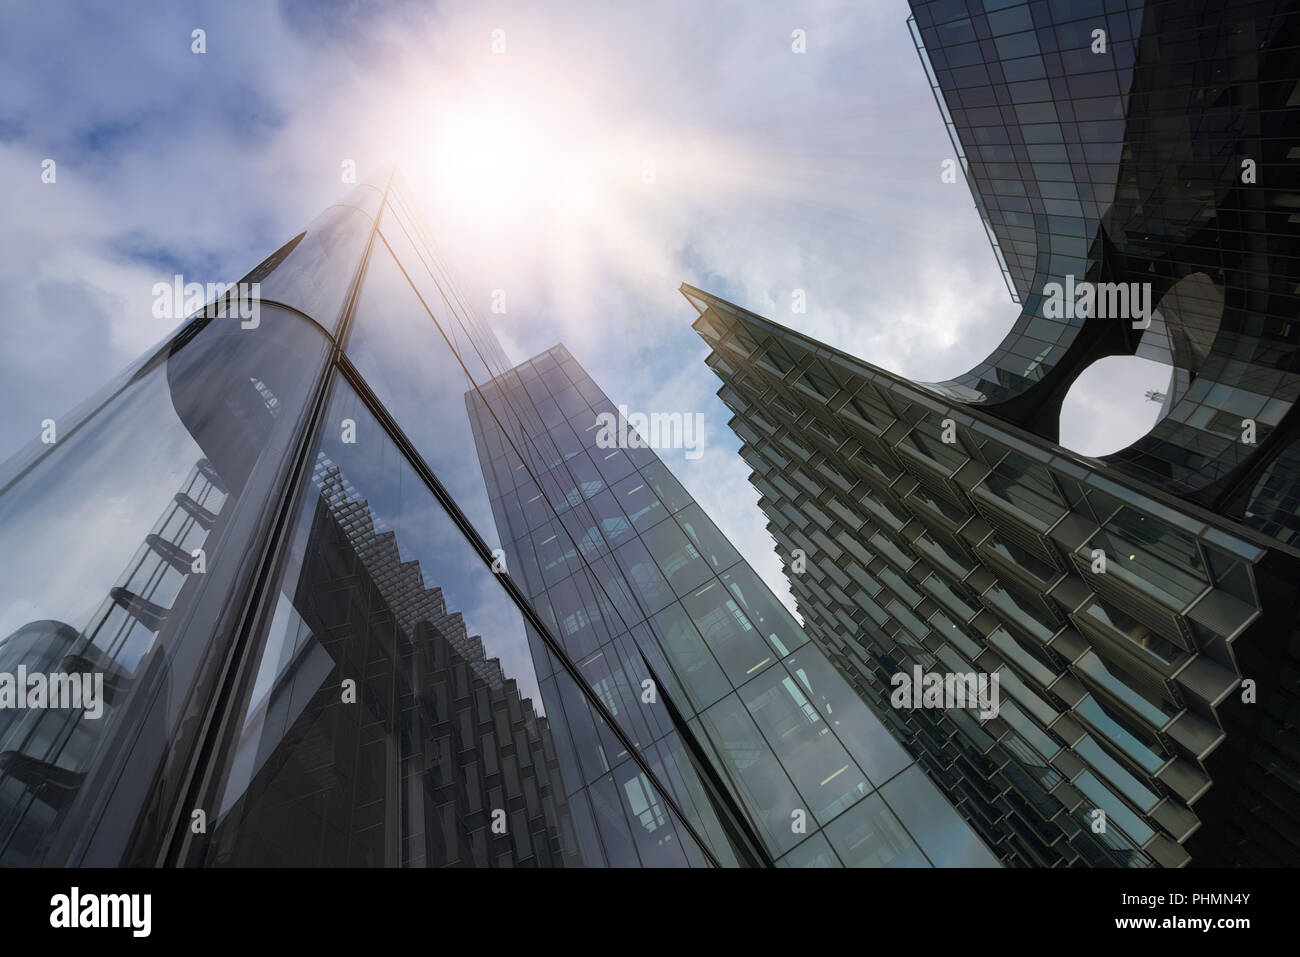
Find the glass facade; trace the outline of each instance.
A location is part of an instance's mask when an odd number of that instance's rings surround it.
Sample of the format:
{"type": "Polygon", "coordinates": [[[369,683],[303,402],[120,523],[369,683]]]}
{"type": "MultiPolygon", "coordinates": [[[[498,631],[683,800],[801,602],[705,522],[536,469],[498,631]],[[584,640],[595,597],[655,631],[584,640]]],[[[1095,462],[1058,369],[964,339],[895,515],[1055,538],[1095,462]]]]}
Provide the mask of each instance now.
{"type": "Polygon", "coordinates": [[[1296,447],[1298,242],[1293,159],[1299,149],[1295,12],[1288,2],[1185,3],[1136,0],[913,0],[909,28],[1020,317],[990,357],[948,383],[912,383],[686,285],[715,370],[812,643],[824,650],[1002,859],[1027,866],[1270,865],[1300,863],[1300,750],[1293,731],[1300,719],[1296,447]],[[1062,400],[1079,374],[1100,357],[1125,354],[1165,361],[1172,373],[1160,419],[1147,436],[1115,455],[1086,459],[1056,446],[1062,400]],[[913,669],[998,675],[1004,701],[998,715],[892,706],[890,677],[913,669]],[[1060,295],[1088,285],[1094,307],[1061,309],[1060,295]]]}
{"type": "Polygon", "coordinates": [[[1135,0],[934,0],[913,3],[910,29],[985,225],[1022,313],[999,347],[970,371],[931,390],[1055,441],[1061,403],[1078,374],[1102,356],[1134,354],[1169,364],[1172,377],[1160,420],[1144,438],[1106,459],[1117,471],[1201,504],[1290,544],[1300,528],[1293,465],[1297,425],[1290,411],[1300,391],[1297,369],[1300,220],[1295,214],[1294,155],[1300,144],[1294,61],[1298,44],[1292,3],[1282,1],[1194,3],[1135,0]],[[1049,300],[1051,284],[1086,283],[1100,290],[1091,315],[1060,315],[1049,300]],[[1150,315],[1143,330],[1099,306],[1106,287],[1108,304],[1145,286],[1150,315]]]}
{"type": "MultiPolygon", "coordinates": [[[[257,329],[242,329],[238,319],[195,319],[77,414],[60,421],[57,441],[12,460],[0,485],[0,529],[5,565],[0,671],[103,672],[104,713],[92,721],[79,712],[13,711],[0,743],[0,862],[37,864],[85,851],[97,823],[114,817],[118,797],[135,802],[137,814],[156,801],[180,800],[175,763],[198,744],[198,717],[212,707],[224,658],[235,651],[234,622],[246,562],[255,554],[276,495],[288,479],[293,443],[308,419],[312,393],[321,382],[330,344],[319,328],[288,310],[266,303],[257,329]],[[45,634],[41,642],[26,641],[35,626],[45,634]],[[61,642],[55,668],[45,660],[61,642]],[[200,552],[206,571],[193,572],[200,552]]],[[[110,855],[125,854],[125,834],[117,832],[110,855]]],[[[154,827],[153,814],[141,814],[141,828],[154,827]]]]}
{"type": "Polygon", "coordinates": [[[517,367],[469,308],[395,176],[358,187],[244,278],[261,284],[255,322],[200,313],[57,425],[57,442],[29,447],[0,471],[0,544],[7,559],[0,600],[0,674],[95,674],[104,684],[99,702],[0,710],[0,862],[6,865],[375,866],[995,866],[998,861],[889,734],[649,449],[598,449],[591,424],[611,403],[561,346],[517,367]]]}
{"type": "MultiPolygon", "coordinates": [[[[605,702],[720,861],[773,862],[780,866],[993,866],[998,863],[929,781],[922,780],[928,806],[920,815],[894,804],[914,763],[819,650],[564,346],[556,346],[466,396],[506,567],[523,587],[587,685],[605,702]],[[846,846],[830,832],[859,835],[846,846]],[[621,444],[608,440],[621,432],[633,437],[621,444]],[[855,845],[877,840],[869,854],[855,845]]],[[[627,759],[605,746],[580,713],[575,716],[551,674],[564,675],[536,631],[529,632],[548,716],[565,711],[568,735],[556,735],[561,759],[571,750],[570,799],[582,797],[627,759]]]]}
{"type": "Polygon", "coordinates": [[[718,394],[737,415],[732,421],[812,644],[823,651],[995,851],[1010,863],[1031,866],[1233,864],[1278,864],[1296,860],[1296,748],[1286,729],[1299,716],[1296,609],[1300,556],[1266,536],[1189,502],[1179,503],[1096,460],[1086,460],[962,406],[938,401],[931,392],[689,286],[682,290],[702,313],[694,326],[713,349],[707,362],[725,383],[718,394]],[[998,675],[1002,695],[998,714],[986,720],[978,708],[895,708],[891,698],[894,677],[916,669],[929,673],[998,675]],[[1104,831],[1094,830],[1097,810],[1105,813],[1104,831]]]}

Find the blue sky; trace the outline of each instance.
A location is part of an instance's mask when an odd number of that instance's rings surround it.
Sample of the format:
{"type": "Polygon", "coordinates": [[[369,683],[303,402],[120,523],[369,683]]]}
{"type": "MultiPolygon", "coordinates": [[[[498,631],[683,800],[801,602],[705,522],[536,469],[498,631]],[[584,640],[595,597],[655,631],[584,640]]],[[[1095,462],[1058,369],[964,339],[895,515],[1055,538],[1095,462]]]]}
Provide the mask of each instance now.
{"type": "MultiPolygon", "coordinates": [[[[342,195],[341,162],[353,159],[360,176],[398,162],[461,285],[517,361],[563,341],[613,398],[633,410],[705,413],[706,454],[661,453],[681,480],[780,596],[788,595],[733,436],[678,283],[691,282],[893,371],[924,380],[946,379],[972,366],[996,344],[1016,315],[965,184],[942,184],[940,164],[953,153],[907,29],[904,0],[845,2],[470,3],[242,2],[217,3],[59,3],[7,5],[0,12],[0,171],[8,215],[0,236],[0,283],[8,348],[0,352],[0,456],[7,457],[171,329],[150,312],[152,284],[179,272],[198,282],[235,280],[342,195]],[[507,291],[507,314],[490,315],[492,292],[507,291]],[[41,183],[41,161],[57,162],[57,183],[41,183]],[[191,53],[192,30],[205,30],[207,53],[191,53]],[[791,51],[795,29],[806,31],[806,54],[791,51]],[[790,310],[796,288],[807,294],[807,312],[790,310]],[[494,30],[504,30],[505,52],[492,52],[494,30]]],[[[1063,439],[1083,451],[1110,451],[1136,428],[1124,405],[1168,377],[1130,364],[1082,379],[1065,413],[1063,439]]]]}

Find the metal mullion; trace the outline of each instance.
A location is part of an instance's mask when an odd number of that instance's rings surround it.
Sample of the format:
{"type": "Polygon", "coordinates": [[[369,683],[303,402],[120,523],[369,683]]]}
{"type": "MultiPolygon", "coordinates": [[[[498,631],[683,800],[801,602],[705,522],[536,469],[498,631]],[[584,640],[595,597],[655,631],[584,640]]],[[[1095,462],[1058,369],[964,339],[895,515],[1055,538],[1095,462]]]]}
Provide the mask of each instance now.
{"type": "MultiPolygon", "coordinates": [[[[671,809],[714,867],[721,866],[709,847],[684,814],[669,790],[662,783],[637,748],[583,677],[581,672],[538,614],[524,593],[508,574],[494,573],[527,621],[541,636],[547,647],[577,684],[580,692],[627,751],[629,756],[659,791],[662,799],[671,809]]],[[[340,356],[336,365],[340,375],[351,387],[425,485],[488,567],[492,567],[497,558],[468,518],[356,369],[345,356],[340,356]]]]}
{"type": "MultiPolygon", "coordinates": [[[[251,586],[245,588],[234,641],[218,683],[217,693],[205,716],[205,727],[198,733],[198,743],[184,771],[189,783],[180,791],[185,797],[170,811],[171,825],[154,861],[157,866],[181,865],[192,851],[189,829],[177,829],[187,807],[201,808],[203,797],[215,784],[220,745],[230,737],[234,716],[233,705],[241,696],[252,662],[251,646],[268,611],[266,600],[288,554],[294,517],[306,493],[313,454],[317,447],[344,337],[350,328],[367,270],[380,219],[375,218],[341,311],[337,335],[331,337],[330,354],[318,376],[303,427],[290,457],[291,463],[272,512],[274,517],[260,542],[256,543],[256,573],[250,578],[251,586]]],[[[392,180],[391,173],[384,192],[384,203],[392,180]]],[[[319,329],[324,330],[316,320],[310,320],[319,329]]]]}
{"type": "MultiPolygon", "coordinates": [[[[546,495],[546,489],[533,473],[532,468],[516,448],[510,435],[505,429],[492,406],[479,392],[479,396],[487,410],[493,417],[515,454],[519,456],[524,467],[539,489],[539,493],[544,497],[552,513],[555,517],[554,521],[559,524],[566,537],[580,554],[577,543],[568,529],[558,517],[559,513],[546,495]]],[[[582,567],[582,572],[589,584],[593,585],[593,593],[597,587],[605,596],[623,629],[617,632],[611,640],[611,644],[620,636],[626,634],[636,647],[636,640],[632,636],[632,626],[628,625],[618,608],[618,604],[613,599],[606,584],[596,575],[588,563],[580,559],[582,567]]],[[[678,734],[682,738],[688,754],[695,756],[698,760],[702,751],[698,742],[694,741],[694,734],[686,722],[673,720],[674,727],[678,734]]],[[[748,820],[744,815],[744,811],[736,803],[731,793],[723,789],[721,793],[727,812],[745,822],[742,826],[742,833],[754,840],[752,833],[748,827],[748,820]]],[[[503,389],[503,399],[515,414],[520,426],[520,434],[525,440],[532,442],[530,432],[522,417],[511,403],[508,393],[503,389]]],[[[630,581],[628,591],[632,600],[641,612],[647,629],[654,638],[654,633],[649,624],[650,619],[634,589],[630,587],[630,581]]],[[[716,770],[710,765],[706,765],[704,774],[706,791],[711,784],[716,784],[719,780],[716,770]]],[[[760,860],[769,866],[771,860],[761,842],[757,840],[755,847],[760,860]]],[[[628,581],[627,576],[623,573],[616,560],[611,549],[607,557],[614,565],[615,571],[622,577],[624,581],[628,581]]],[[[641,656],[657,685],[663,687],[645,659],[644,652],[638,647],[638,652],[641,656]]],[[[673,665],[666,652],[660,646],[660,651],[670,670],[673,670],[673,665]]],[[[713,659],[717,660],[712,648],[705,642],[705,649],[713,659]]],[[[733,788],[737,787],[724,767],[723,771],[733,788]]],[[[562,459],[561,464],[572,479],[573,475],[562,459]]],[[[673,705],[670,709],[670,716],[675,713],[680,714],[673,705]]],[[[585,678],[581,678],[580,683],[583,687],[587,687],[585,678]]],[[[598,606],[597,613],[601,615],[604,622],[604,614],[598,606]]],[[[640,532],[634,531],[640,541],[640,532]]],[[[538,451],[534,442],[533,451],[538,451]]],[[[723,818],[723,814],[719,814],[720,822],[723,818]]],[[[725,821],[722,826],[727,830],[725,821]]],[[[681,816],[685,824],[686,818],[681,816]]],[[[666,703],[668,699],[665,693],[666,703]]]]}

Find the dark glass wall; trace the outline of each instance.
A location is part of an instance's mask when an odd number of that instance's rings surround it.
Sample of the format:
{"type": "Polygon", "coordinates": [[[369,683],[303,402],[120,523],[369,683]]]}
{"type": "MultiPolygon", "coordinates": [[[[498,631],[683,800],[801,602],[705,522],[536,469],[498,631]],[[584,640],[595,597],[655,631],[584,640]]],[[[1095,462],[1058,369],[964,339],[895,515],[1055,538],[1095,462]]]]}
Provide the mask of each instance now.
{"type": "Polygon", "coordinates": [[[1102,356],[1134,354],[1169,364],[1171,379],[1161,417],[1149,434],[1106,460],[1121,472],[1210,508],[1290,544],[1295,533],[1297,497],[1287,469],[1300,426],[1291,408],[1300,392],[1300,328],[1294,324],[1300,268],[1300,225],[1292,206],[1298,183],[1292,155],[1300,143],[1300,107],[1294,96],[1300,25],[1289,0],[1259,0],[1187,4],[1178,0],[1048,0],[1034,3],[916,0],[910,27],[981,215],[1023,311],[1000,346],[969,372],[933,388],[1055,442],[1061,405],[1077,375],[1102,356]],[[1128,317],[1053,315],[1046,305],[1049,282],[1147,287],[1149,327],[1135,330],[1128,317]]]}

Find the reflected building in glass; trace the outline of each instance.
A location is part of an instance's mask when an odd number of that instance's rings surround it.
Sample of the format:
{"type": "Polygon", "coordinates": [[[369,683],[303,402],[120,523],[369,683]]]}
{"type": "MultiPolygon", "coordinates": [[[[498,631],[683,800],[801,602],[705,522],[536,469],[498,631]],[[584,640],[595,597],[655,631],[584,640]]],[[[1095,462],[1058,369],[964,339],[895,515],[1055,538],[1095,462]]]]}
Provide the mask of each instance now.
{"type": "Polygon", "coordinates": [[[0,622],[0,669],[103,673],[103,715],[76,709],[0,713],[0,864],[24,866],[478,866],[997,865],[989,851],[648,449],[599,450],[589,426],[611,404],[561,347],[516,367],[460,294],[395,177],[358,187],[242,280],[261,284],[253,321],[205,308],[57,425],[57,442],[35,443],[0,469],[0,554],[7,555],[0,622]]]}
{"type": "Polygon", "coordinates": [[[1004,861],[1030,866],[1269,865],[1300,863],[1300,632],[1297,617],[1300,395],[1300,238],[1294,157],[1300,149],[1299,36],[1293,4],[974,0],[913,1],[909,27],[1008,286],[1023,311],[1002,343],[972,370],[945,383],[913,383],[687,285],[721,390],[808,631],[1004,861]],[[1159,421],[1146,436],[1116,454],[1086,459],[1057,445],[1061,403],[1080,373],[1100,357],[1132,354],[1166,362],[1172,371],[1159,421]],[[892,708],[891,679],[918,666],[927,672],[1000,674],[1000,716],[981,722],[966,711],[892,708]],[[1063,290],[1093,292],[1093,307],[1061,309],[1063,290]]]}

